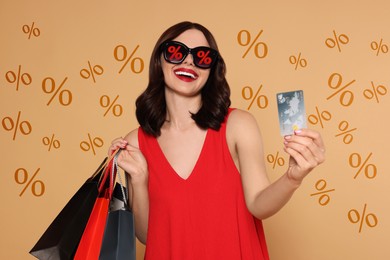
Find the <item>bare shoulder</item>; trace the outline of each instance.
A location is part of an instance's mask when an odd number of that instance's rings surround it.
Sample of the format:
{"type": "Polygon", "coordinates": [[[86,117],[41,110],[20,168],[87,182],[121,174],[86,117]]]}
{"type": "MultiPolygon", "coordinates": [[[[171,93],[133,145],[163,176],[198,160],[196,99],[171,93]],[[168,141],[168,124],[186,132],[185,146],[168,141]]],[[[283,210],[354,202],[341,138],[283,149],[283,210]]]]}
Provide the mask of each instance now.
{"type": "Polygon", "coordinates": [[[139,148],[138,137],[138,132],[139,128],[135,128],[137,129],[134,129],[127,134],[124,139],[126,139],[128,143],[132,146],[139,148]]]}
{"type": "Polygon", "coordinates": [[[256,118],[252,114],[247,111],[239,109],[234,109],[230,114],[227,123],[227,137],[229,141],[237,144],[239,142],[251,142],[256,139],[261,138],[261,134],[256,118]]]}
{"type": "Polygon", "coordinates": [[[257,122],[255,118],[252,114],[247,111],[239,109],[234,109],[230,114],[228,119],[227,124],[228,131],[242,131],[249,127],[257,127],[257,122]]]}

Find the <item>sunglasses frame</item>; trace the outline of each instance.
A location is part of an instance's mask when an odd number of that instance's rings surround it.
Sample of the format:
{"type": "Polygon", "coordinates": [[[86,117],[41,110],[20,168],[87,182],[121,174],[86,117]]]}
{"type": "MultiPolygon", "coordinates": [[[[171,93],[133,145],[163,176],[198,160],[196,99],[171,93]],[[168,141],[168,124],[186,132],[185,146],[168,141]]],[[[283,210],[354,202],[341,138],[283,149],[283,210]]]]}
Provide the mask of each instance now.
{"type": "Polygon", "coordinates": [[[178,41],[167,41],[163,43],[162,43],[160,47],[160,48],[165,60],[169,63],[174,64],[181,64],[186,58],[189,54],[191,54],[193,58],[194,64],[196,67],[203,69],[211,69],[217,60],[219,55],[218,51],[206,46],[199,46],[194,48],[190,48],[183,43],[178,41]],[[172,46],[173,45],[178,45],[182,47],[184,51],[179,53],[183,54],[183,56],[180,60],[176,61],[172,61],[168,56],[168,46],[172,46]],[[212,60],[210,64],[206,64],[206,66],[199,65],[199,60],[203,60],[202,59],[196,56],[196,53],[201,50],[205,50],[210,52],[209,53],[207,57],[211,58],[212,60]]]}

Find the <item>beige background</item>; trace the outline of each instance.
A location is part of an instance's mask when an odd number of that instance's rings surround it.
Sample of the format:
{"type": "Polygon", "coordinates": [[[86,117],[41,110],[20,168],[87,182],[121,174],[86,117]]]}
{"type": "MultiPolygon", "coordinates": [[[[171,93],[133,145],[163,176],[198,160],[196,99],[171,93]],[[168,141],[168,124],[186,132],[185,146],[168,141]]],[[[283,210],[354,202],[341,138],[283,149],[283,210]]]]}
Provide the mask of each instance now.
{"type": "MultiPolygon", "coordinates": [[[[169,26],[183,20],[195,21],[203,24],[214,33],[228,67],[228,79],[231,85],[233,106],[246,110],[254,96],[246,101],[242,95],[242,87],[249,86],[255,91],[262,85],[259,96],[263,102],[267,97],[268,105],[254,103],[249,110],[255,115],[263,132],[266,155],[278,156],[280,165],[267,162],[268,173],[271,180],[275,180],[285,172],[287,159],[279,133],[275,97],[278,92],[299,89],[304,89],[307,113],[311,120],[310,127],[321,132],[327,146],[327,161],[309,176],[286,207],[273,217],[264,221],[271,260],[301,260],[390,259],[389,156],[387,151],[390,144],[388,137],[390,103],[388,89],[390,85],[390,30],[390,2],[383,0],[359,1],[209,1],[199,0],[194,2],[172,1],[74,1],[10,1],[0,0],[0,92],[1,120],[0,139],[2,147],[0,185],[2,204],[0,208],[0,259],[33,259],[28,252],[64,205],[105,156],[111,140],[138,126],[134,114],[134,100],[146,86],[150,54],[158,36],[169,26]],[[128,58],[138,44],[139,47],[122,72],[118,73],[124,62],[115,60],[114,51],[120,44],[126,48],[128,58]],[[364,98],[363,91],[373,85],[387,88],[377,100],[364,98]],[[348,36],[348,43],[330,48],[324,43],[328,37],[335,41],[335,34],[348,36]],[[103,95],[108,95],[111,104],[120,105],[124,112],[108,109],[99,104],[103,95]],[[88,68],[88,60],[96,68],[95,79],[81,77],[80,70],[88,68]],[[334,73],[341,74],[342,81],[339,88],[331,89],[327,80],[334,73]],[[316,190],[316,183],[322,179],[326,182],[325,193],[311,196],[316,190]],[[299,57],[307,62],[307,67],[296,66],[290,63],[290,56],[299,57]],[[351,132],[339,136],[339,123],[346,121],[351,132]],[[50,93],[53,87],[47,77],[53,78],[56,91],[66,77],[67,79],[57,94],[50,93]],[[42,143],[44,138],[52,139],[53,134],[60,147],[42,143]],[[332,98],[326,98],[355,79],[355,81],[332,98]],[[241,30],[248,30],[251,39],[237,36],[241,30]],[[378,53],[370,46],[373,41],[382,46],[378,53]],[[354,98],[350,101],[348,92],[340,102],[341,93],[350,90],[354,98]],[[90,148],[86,152],[80,148],[80,143],[85,141],[83,148],[90,148]],[[321,195],[328,195],[330,200],[325,206],[325,198],[321,195]],[[262,34],[255,41],[255,36],[262,30],[262,34]],[[246,58],[241,56],[250,48],[246,58]],[[330,120],[324,112],[332,114],[330,120]],[[264,43],[269,53],[264,53],[264,43]],[[70,91],[72,95],[71,103],[68,95],[70,91]],[[360,167],[362,171],[354,178],[360,167]]],[[[138,255],[142,259],[143,247],[139,246],[138,255]]],[[[329,84],[337,88],[337,77],[329,84]]],[[[123,58],[124,52],[117,52],[117,57],[123,58]]]]}

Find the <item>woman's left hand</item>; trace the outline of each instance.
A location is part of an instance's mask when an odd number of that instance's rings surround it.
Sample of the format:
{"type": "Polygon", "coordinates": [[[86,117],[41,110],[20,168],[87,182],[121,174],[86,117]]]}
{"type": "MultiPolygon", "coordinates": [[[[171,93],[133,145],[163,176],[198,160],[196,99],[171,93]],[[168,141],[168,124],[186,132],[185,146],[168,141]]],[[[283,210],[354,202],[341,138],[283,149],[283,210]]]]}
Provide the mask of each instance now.
{"type": "Polygon", "coordinates": [[[284,137],[284,151],[290,155],[289,162],[289,167],[287,173],[287,177],[292,181],[299,184],[303,181],[304,177],[312,170],[319,165],[325,161],[325,149],[321,134],[313,130],[307,129],[296,130],[294,135],[289,135],[284,137]]]}

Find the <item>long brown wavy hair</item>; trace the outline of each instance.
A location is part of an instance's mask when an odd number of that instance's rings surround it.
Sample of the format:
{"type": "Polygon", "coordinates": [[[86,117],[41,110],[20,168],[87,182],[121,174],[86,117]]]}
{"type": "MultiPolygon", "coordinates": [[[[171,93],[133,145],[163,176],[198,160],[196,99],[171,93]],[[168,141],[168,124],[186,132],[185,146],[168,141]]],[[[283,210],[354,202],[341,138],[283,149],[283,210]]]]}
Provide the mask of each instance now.
{"type": "MultiPolygon", "coordinates": [[[[195,29],[201,31],[204,35],[211,48],[218,51],[218,47],[215,38],[207,28],[197,23],[185,21],[174,25],[166,30],[160,37],[156,43],[151,56],[149,70],[149,82],[145,90],[136,100],[136,116],[140,125],[145,132],[155,137],[161,135],[161,128],[166,118],[165,82],[161,65],[161,44],[177,37],[186,30],[195,29]]],[[[200,128],[205,129],[211,128],[215,130],[219,129],[227,114],[231,103],[230,98],[230,89],[226,77],[226,66],[223,58],[219,55],[216,62],[211,69],[209,77],[205,85],[201,91],[202,103],[201,107],[197,113],[191,113],[192,118],[200,128]]]]}

